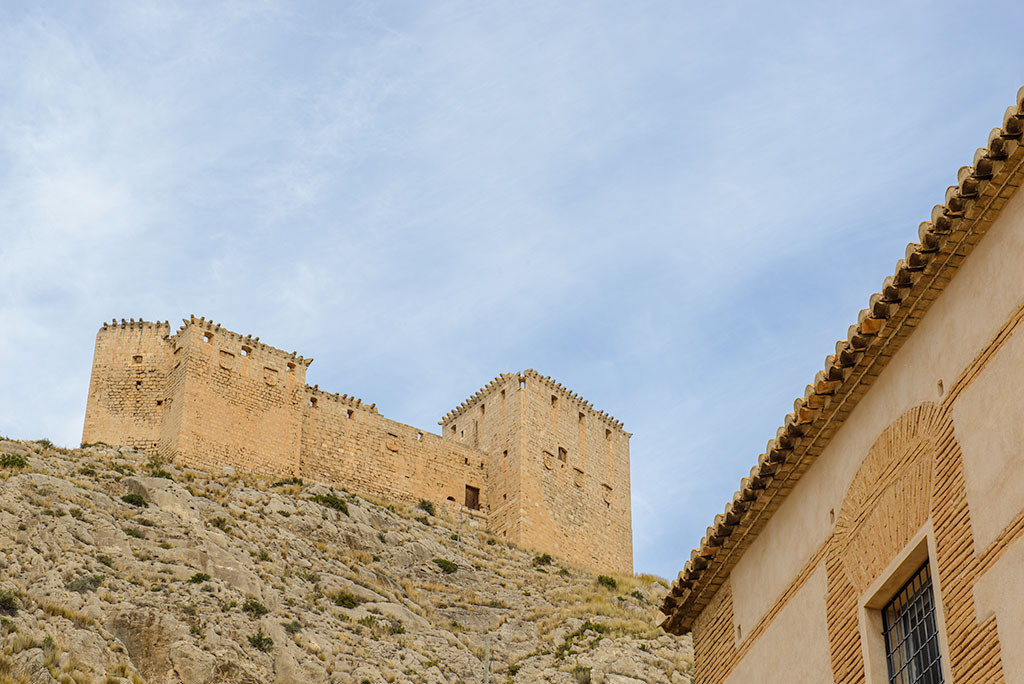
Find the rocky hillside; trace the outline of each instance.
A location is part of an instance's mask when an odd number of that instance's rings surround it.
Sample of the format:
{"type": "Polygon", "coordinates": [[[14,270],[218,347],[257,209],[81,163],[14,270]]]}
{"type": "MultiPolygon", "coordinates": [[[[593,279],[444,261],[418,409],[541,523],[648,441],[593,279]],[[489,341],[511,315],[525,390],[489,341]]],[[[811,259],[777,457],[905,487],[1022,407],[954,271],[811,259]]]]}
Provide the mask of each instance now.
{"type": "Polygon", "coordinates": [[[0,441],[0,683],[266,684],[346,682],[552,682],[610,684],[690,681],[691,643],[659,632],[656,606],[667,587],[654,577],[597,577],[506,544],[467,524],[462,528],[428,510],[376,504],[322,485],[282,482],[173,468],[133,451],[98,445],[78,450],[58,449],[45,442],[0,441]]]}

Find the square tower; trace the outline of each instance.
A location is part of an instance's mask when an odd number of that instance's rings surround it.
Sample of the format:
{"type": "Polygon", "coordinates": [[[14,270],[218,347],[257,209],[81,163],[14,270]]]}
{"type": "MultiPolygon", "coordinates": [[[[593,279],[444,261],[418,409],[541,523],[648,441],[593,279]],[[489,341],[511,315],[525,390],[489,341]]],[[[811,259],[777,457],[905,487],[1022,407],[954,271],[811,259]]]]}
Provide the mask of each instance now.
{"type": "Polygon", "coordinates": [[[629,437],[622,424],[550,378],[531,370],[499,376],[440,421],[443,436],[487,453],[490,510],[488,526],[493,534],[511,542],[556,555],[589,568],[632,573],[632,542],[629,479],[629,437]]]}

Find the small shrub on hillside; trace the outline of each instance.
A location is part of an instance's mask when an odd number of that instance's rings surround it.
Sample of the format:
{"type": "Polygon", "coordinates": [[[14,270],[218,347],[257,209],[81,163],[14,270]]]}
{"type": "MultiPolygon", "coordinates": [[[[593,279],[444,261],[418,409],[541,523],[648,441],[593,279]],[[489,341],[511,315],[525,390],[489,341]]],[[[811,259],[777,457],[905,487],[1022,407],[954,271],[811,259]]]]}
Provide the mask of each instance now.
{"type": "Polygon", "coordinates": [[[603,575],[599,575],[597,579],[597,583],[611,590],[615,590],[617,587],[617,581],[612,577],[603,575]]]}
{"type": "Polygon", "coordinates": [[[161,468],[161,469],[152,470],[149,474],[150,477],[162,478],[174,481],[173,475],[167,471],[161,468]]]}
{"type": "Polygon", "coordinates": [[[535,566],[540,566],[549,565],[554,561],[551,555],[547,553],[543,553],[545,554],[538,555],[533,558],[532,565],[535,566]]]}
{"type": "Polygon", "coordinates": [[[432,561],[446,574],[454,574],[458,569],[458,565],[455,563],[445,559],[440,558],[436,558],[432,561]]]}
{"type": "Polygon", "coordinates": [[[423,525],[430,526],[430,522],[428,517],[426,516],[422,516],[414,518],[416,521],[422,523],[423,525]]]}
{"type": "Polygon", "coordinates": [[[113,563],[111,557],[105,554],[100,554],[96,556],[96,560],[100,563],[108,567],[112,567],[113,563]]]}
{"type": "Polygon", "coordinates": [[[273,488],[289,485],[295,485],[302,486],[303,482],[301,478],[295,477],[291,477],[293,478],[279,480],[271,484],[270,487],[273,488]]]}
{"type": "Polygon", "coordinates": [[[286,633],[293,635],[302,630],[302,626],[300,622],[292,620],[294,621],[287,623],[282,623],[282,626],[286,633]]]}
{"type": "Polygon", "coordinates": [[[591,684],[591,668],[578,665],[573,670],[573,675],[577,684],[591,684]]]}
{"type": "Polygon", "coordinates": [[[104,577],[101,575],[85,575],[68,579],[65,583],[66,588],[77,593],[85,593],[94,591],[102,584],[104,577]]]}
{"type": "Polygon", "coordinates": [[[507,673],[510,678],[514,677],[521,669],[522,665],[518,664],[514,664],[507,667],[507,673]]]}
{"type": "Polygon", "coordinates": [[[251,598],[246,600],[241,609],[253,618],[257,618],[270,612],[261,602],[251,598]]]}
{"type": "Polygon", "coordinates": [[[320,581],[320,577],[318,573],[310,571],[302,571],[298,573],[299,577],[304,580],[314,584],[320,581]]]}
{"type": "Polygon", "coordinates": [[[45,438],[41,439],[35,440],[36,444],[37,444],[45,448],[51,448],[55,445],[48,439],[45,438]]]}
{"type": "Polygon", "coordinates": [[[5,613],[11,615],[15,615],[20,605],[19,598],[17,593],[15,590],[5,589],[0,589],[0,613],[5,613]]]}
{"type": "Polygon", "coordinates": [[[229,525],[227,520],[223,517],[218,516],[212,519],[210,523],[213,527],[217,528],[225,532],[229,532],[231,530],[231,526],[229,525]]]}
{"type": "Polygon", "coordinates": [[[0,456],[0,466],[10,468],[22,468],[27,467],[28,463],[27,459],[23,456],[16,454],[10,454],[6,453],[1,455],[0,456]]]}
{"type": "Polygon", "coordinates": [[[311,497],[311,500],[324,506],[330,508],[337,510],[345,514],[346,516],[349,515],[347,503],[343,500],[332,493],[327,494],[322,494],[311,497]]]}
{"type": "Polygon", "coordinates": [[[495,538],[491,537],[486,540],[487,545],[492,546],[496,545],[497,541],[495,538]]]}
{"type": "Polygon", "coordinates": [[[248,641],[251,646],[262,652],[269,652],[273,646],[273,640],[264,634],[260,628],[255,634],[248,636],[248,641]]]}
{"type": "Polygon", "coordinates": [[[342,591],[335,596],[333,600],[335,604],[343,608],[351,609],[356,607],[365,602],[364,600],[350,593],[342,591]]]}
{"type": "Polygon", "coordinates": [[[95,476],[96,472],[95,468],[91,466],[85,466],[78,470],[80,475],[87,476],[95,476]]]}
{"type": "Polygon", "coordinates": [[[131,466],[127,464],[118,463],[114,463],[110,465],[111,469],[115,471],[124,476],[129,476],[134,474],[134,470],[131,466]]]}
{"type": "Polygon", "coordinates": [[[270,556],[265,550],[260,550],[256,555],[257,560],[264,562],[272,560],[270,556]]]}
{"type": "Polygon", "coordinates": [[[135,538],[141,539],[145,538],[144,533],[136,528],[124,528],[124,532],[127,536],[135,538]]]}
{"type": "Polygon", "coordinates": [[[581,626],[571,633],[566,636],[562,644],[559,645],[555,652],[556,659],[561,659],[575,652],[572,648],[574,641],[588,631],[596,632],[599,635],[607,634],[611,630],[607,625],[596,623],[586,620],[581,626]]]}
{"type": "Polygon", "coordinates": [[[121,500],[130,505],[143,508],[148,507],[148,504],[142,495],[132,493],[121,496],[121,500]]]}
{"type": "Polygon", "coordinates": [[[638,589],[634,589],[629,595],[642,603],[646,603],[648,602],[645,596],[638,589]]]}
{"type": "Polygon", "coordinates": [[[422,510],[431,516],[435,516],[435,507],[433,502],[423,499],[418,503],[416,507],[422,510]]]}
{"type": "Polygon", "coordinates": [[[190,577],[189,582],[195,584],[199,584],[210,580],[210,575],[206,573],[200,572],[196,572],[190,577]]]}
{"type": "Polygon", "coordinates": [[[84,520],[84,514],[81,509],[76,507],[69,510],[70,515],[74,518],[78,520],[84,520]]]}

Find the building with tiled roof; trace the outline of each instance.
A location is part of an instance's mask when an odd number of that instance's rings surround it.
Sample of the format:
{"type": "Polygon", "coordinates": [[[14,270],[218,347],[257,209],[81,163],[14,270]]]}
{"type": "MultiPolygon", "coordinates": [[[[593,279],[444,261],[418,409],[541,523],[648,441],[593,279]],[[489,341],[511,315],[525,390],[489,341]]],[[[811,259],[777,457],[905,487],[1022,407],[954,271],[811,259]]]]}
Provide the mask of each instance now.
{"type": "Polygon", "coordinates": [[[1024,178],[1024,87],[1013,105],[935,208],[904,255],[799,398],[731,500],[715,518],[663,602],[664,629],[675,634],[692,633],[699,684],[747,682],[1024,682],[1024,401],[1024,194],[1017,192],[1024,178]]]}

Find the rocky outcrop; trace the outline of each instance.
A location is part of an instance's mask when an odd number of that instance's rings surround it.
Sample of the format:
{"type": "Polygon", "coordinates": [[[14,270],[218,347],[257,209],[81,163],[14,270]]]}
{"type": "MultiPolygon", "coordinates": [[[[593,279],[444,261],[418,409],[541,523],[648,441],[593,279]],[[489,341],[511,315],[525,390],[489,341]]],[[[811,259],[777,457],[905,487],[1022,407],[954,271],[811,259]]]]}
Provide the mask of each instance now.
{"type": "Polygon", "coordinates": [[[615,584],[508,545],[466,522],[460,524],[421,511],[375,503],[321,485],[266,481],[173,468],[131,450],[98,446],[69,452],[43,444],[0,440],[0,681],[117,684],[325,684],[339,682],[482,682],[489,671],[490,682],[553,682],[607,684],[690,681],[690,640],[660,633],[656,609],[668,586],[654,577],[615,577],[615,584]]]}

